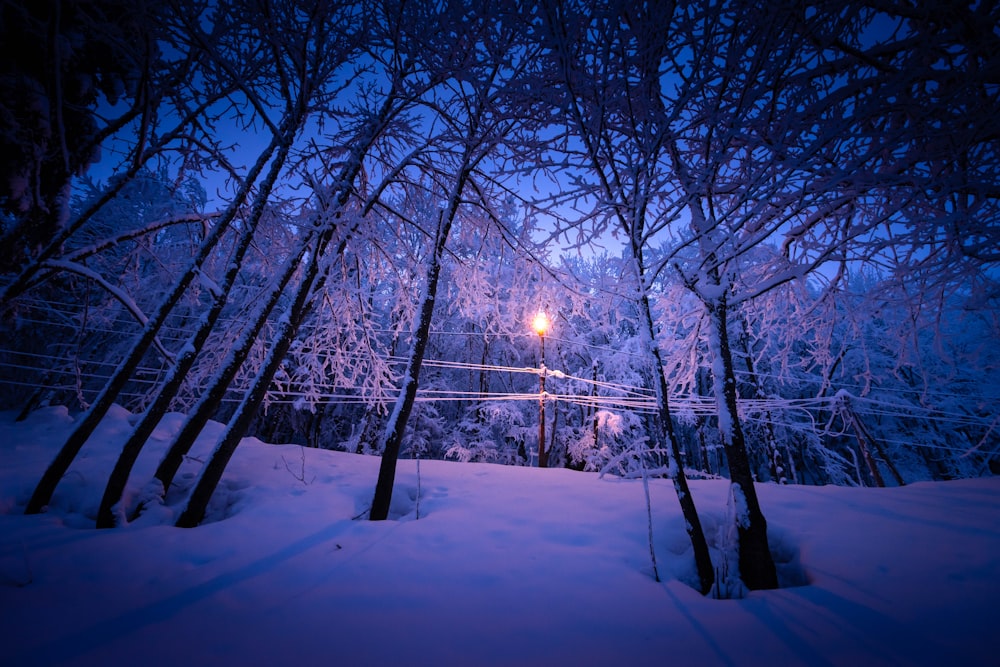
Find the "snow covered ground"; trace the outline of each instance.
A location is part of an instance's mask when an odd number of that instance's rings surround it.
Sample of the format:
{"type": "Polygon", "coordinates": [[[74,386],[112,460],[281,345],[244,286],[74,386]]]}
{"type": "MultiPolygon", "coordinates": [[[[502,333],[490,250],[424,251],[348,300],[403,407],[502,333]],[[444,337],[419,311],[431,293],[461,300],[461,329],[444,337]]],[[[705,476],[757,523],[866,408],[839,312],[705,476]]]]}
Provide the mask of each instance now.
{"type": "MultiPolygon", "coordinates": [[[[123,529],[89,530],[109,470],[128,429],[128,412],[117,411],[88,443],[43,516],[22,516],[24,503],[72,421],[64,409],[49,408],[16,425],[10,413],[0,414],[0,665],[846,665],[999,665],[1000,651],[995,642],[1000,616],[1000,478],[917,484],[897,490],[759,486],[772,543],[787,578],[803,572],[806,584],[722,601],[704,598],[684,583],[694,569],[676,499],[668,481],[651,482],[654,538],[662,584],[652,579],[642,482],[574,472],[433,461],[420,463],[419,490],[415,461],[401,461],[392,522],[356,520],[371,499],[379,459],[246,440],[236,454],[210,507],[211,522],[190,531],[169,526],[179,508],[175,496],[123,529]]],[[[726,513],[726,482],[693,482],[696,503],[713,536],[726,513]]],[[[152,474],[166,436],[181,425],[181,415],[168,415],[141,456],[133,478],[135,493],[152,474]]],[[[190,484],[200,464],[190,459],[181,472],[190,484]]],[[[210,442],[204,437],[193,457],[204,457],[210,442]]]]}

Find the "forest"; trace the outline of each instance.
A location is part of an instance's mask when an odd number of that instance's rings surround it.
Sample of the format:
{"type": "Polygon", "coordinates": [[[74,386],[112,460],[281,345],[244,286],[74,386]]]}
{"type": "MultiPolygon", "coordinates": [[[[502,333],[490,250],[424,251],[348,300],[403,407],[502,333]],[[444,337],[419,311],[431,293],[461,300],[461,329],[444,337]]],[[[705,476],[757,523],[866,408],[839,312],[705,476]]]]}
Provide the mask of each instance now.
{"type": "Polygon", "coordinates": [[[0,7],[0,408],[25,416],[42,406],[66,405],[77,419],[24,509],[38,514],[112,405],[132,412],[131,428],[94,521],[99,528],[125,524],[168,496],[178,469],[209,419],[226,424],[217,445],[178,505],[177,526],[195,526],[243,437],[382,457],[369,518],[386,519],[399,458],[455,460],[670,478],[682,507],[704,593],[714,577],[687,479],[731,479],[742,580],[751,589],[777,586],[755,484],[889,486],[1000,474],[1000,31],[1000,9],[990,3],[819,0],[815,2],[554,0],[509,3],[496,0],[215,0],[34,2],[5,0],[0,7]],[[142,503],[121,503],[133,464],[158,423],[170,412],[185,414],[142,503]]]}

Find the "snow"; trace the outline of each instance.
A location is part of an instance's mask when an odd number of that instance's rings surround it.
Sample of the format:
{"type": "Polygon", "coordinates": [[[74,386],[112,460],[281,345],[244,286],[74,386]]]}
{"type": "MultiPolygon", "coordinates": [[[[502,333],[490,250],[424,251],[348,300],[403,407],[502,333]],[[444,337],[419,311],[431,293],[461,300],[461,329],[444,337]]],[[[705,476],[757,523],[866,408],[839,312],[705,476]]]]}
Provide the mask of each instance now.
{"type": "MultiPolygon", "coordinates": [[[[224,294],[222,288],[200,268],[196,268],[196,277],[200,285],[206,289],[214,298],[221,298],[224,294]]],[[[232,263],[229,268],[232,270],[232,263]]]]}
{"type": "MultiPolygon", "coordinates": [[[[642,482],[573,471],[425,460],[420,463],[420,519],[416,520],[416,461],[400,460],[391,521],[373,523],[362,519],[377,479],[378,458],[245,440],[236,452],[209,509],[209,523],[190,530],[169,525],[182,509],[177,490],[131,525],[101,532],[89,527],[115,456],[135,417],[117,408],[86,445],[42,516],[22,516],[24,503],[73,421],[64,408],[44,408],[17,425],[11,412],[0,416],[0,665],[214,665],[335,664],[348,665],[997,665],[994,645],[1000,578],[1000,477],[920,484],[888,489],[759,485],[775,557],[787,584],[798,576],[805,585],[749,594],[741,600],[712,600],[686,585],[695,568],[670,481],[650,478],[654,542],[662,584],[653,580],[642,482]]],[[[727,510],[728,480],[698,480],[690,484],[708,536],[718,535],[727,510]]],[[[165,416],[137,462],[129,493],[140,494],[183,415],[165,416]]],[[[177,476],[189,486],[222,426],[211,423],[177,476]]]]}

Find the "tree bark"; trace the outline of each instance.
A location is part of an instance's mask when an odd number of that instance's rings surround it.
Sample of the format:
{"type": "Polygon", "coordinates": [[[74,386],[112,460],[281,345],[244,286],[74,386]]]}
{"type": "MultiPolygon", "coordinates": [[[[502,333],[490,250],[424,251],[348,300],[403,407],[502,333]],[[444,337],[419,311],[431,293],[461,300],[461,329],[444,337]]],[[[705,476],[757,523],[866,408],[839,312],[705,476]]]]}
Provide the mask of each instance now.
{"type": "Polygon", "coordinates": [[[405,429],[416,395],[420,371],[428,340],[439,279],[442,258],[451,227],[461,202],[461,195],[472,168],[471,157],[467,151],[463,166],[457,177],[456,183],[450,196],[447,211],[442,211],[431,259],[425,275],[426,284],[417,325],[414,330],[414,341],[409,354],[400,392],[383,432],[382,441],[382,456],[369,518],[374,521],[387,519],[391,501],[397,464],[405,429]]]}
{"type": "Polygon", "coordinates": [[[724,298],[706,301],[710,321],[709,334],[713,352],[718,357],[713,360],[713,371],[721,434],[727,457],[734,496],[745,500],[745,508],[738,507],[737,515],[739,543],[739,567],[742,581],[751,590],[778,588],[776,569],[767,541],[767,524],[760,507],[754,483],[744,436],[737,410],[737,388],[727,327],[727,305],[724,298]]]}
{"type": "Polygon", "coordinates": [[[298,328],[310,309],[310,297],[321,289],[327,272],[319,273],[318,251],[310,254],[305,273],[286,317],[280,324],[274,341],[262,367],[255,378],[252,385],[229,422],[223,435],[203,469],[183,511],[176,523],[176,527],[195,527],[204,519],[208,503],[217,486],[226,467],[253,418],[266,393],[274,374],[282,362],[295,337],[298,328]]]}
{"type": "Polygon", "coordinates": [[[282,274],[235,347],[231,350],[219,371],[212,379],[211,384],[203,392],[196,406],[187,418],[158,465],[154,476],[159,482],[165,495],[184,459],[201,431],[212,416],[216,413],[227,390],[249,355],[254,343],[280,299],[281,295],[293,276],[309,244],[307,239],[302,242],[301,249],[288,260],[282,274]]]}
{"type": "Polygon", "coordinates": [[[405,99],[400,95],[404,72],[399,72],[393,81],[393,85],[378,111],[355,135],[356,141],[347,160],[334,183],[326,210],[317,219],[327,221],[317,230],[318,239],[304,271],[304,276],[292,298],[292,303],[285,318],[280,324],[273,343],[262,366],[245,396],[228,422],[226,430],[205,466],[176,525],[180,527],[194,527],[203,520],[208,503],[230,459],[254,417],[273,377],[294,339],[298,329],[311,309],[312,297],[321,291],[326,281],[333,258],[340,257],[360,223],[360,216],[342,235],[326,267],[320,272],[320,260],[338,229],[339,222],[352,193],[354,183],[361,172],[364,158],[391,121],[403,111],[405,99]]]}
{"type": "MultiPolygon", "coordinates": [[[[284,165],[298,126],[302,117],[295,119],[287,118],[283,126],[277,153],[255,199],[252,210],[241,231],[240,237],[219,290],[214,296],[209,312],[202,318],[197,329],[169,372],[168,376],[161,385],[153,402],[146,410],[123,447],[106,485],[99,508],[96,524],[97,528],[111,528],[116,522],[112,508],[120,502],[131,471],[145,442],[168,408],[222,313],[258,224],[264,212],[268,199],[284,165]]],[[[123,517],[125,509],[121,507],[123,517]]]]}
{"type": "Polygon", "coordinates": [[[48,504],[59,482],[65,474],[82,447],[104,417],[133,373],[174,307],[180,300],[187,288],[201,272],[201,268],[220,239],[224,231],[232,222],[264,167],[280,142],[280,137],[275,137],[252,168],[226,212],[205,238],[189,268],[177,281],[168,295],[164,298],[159,307],[149,318],[142,333],[94,401],[77,424],[38,483],[26,507],[25,514],[35,514],[41,512],[48,504]]]}
{"type": "MultiPolygon", "coordinates": [[[[662,358],[656,341],[654,323],[648,297],[644,291],[638,298],[638,303],[642,324],[653,364],[654,385],[657,397],[657,441],[668,446],[668,455],[670,462],[671,478],[685,521],[685,528],[692,546],[701,593],[705,595],[711,590],[715,580],[715,574],[704,532],[683,467],[680,444],[673,424],[669,401],[669,391],[664,374],[662,358]]],[[[643,274],[640,268],[640,281],[643,274]]]]}

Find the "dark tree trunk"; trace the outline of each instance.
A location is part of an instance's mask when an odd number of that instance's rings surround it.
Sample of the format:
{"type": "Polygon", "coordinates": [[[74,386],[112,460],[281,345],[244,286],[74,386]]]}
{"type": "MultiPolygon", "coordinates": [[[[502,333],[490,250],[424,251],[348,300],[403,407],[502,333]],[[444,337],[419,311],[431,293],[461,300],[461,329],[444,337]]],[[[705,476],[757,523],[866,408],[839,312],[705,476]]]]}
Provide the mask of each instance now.
{"type": "Polygon", "coordinates": [[[299,123],[286,120],[280,145],[257,195],[249,218],[245,223],[225,276],[208,312],[201,320],[189,343],[176,360],[167,377],[158,389],[153,403],[148,407],[125,444],[109,477],[98,511],[96,528],[110,528],[116,524],[113,508],[121,499],[133,466],[147,439],[166,412],[218,320],[228,299],[229,292],[234,284],[244,257],[249,248],[257,225],[263,214],[271,191],[283,167],[294,136],[294,129],[299,123]]]}
{"type": "MultiPolygon", "coordinates": [[[[237,446],[254,418],[275,373],[280,366],[297,333],[299,327],[311,309],[312,297],[321,291],[327,279],[329,266],[320,272],[320,260],[338,229],[340,218],[349,200],[354,183],[361,171],[364,157],[387,126],[403,109],[399,87],[402,79],[396,79],[378,112],[359,132],[350,158],[339,173],[328,208],[323,217],[332,220],[318,231],[318,240],[305,268],[303,278],[294,294],[287,317],[279,326],[275,339],[261,368],[244,398],[229,421],[225,432],[202,471],[184,511],[175,524],[179,527],[192,527],[198,525],[204,517],[208,502],[237,446]]],[[[348,241],[360,223],[360,217],[341,236],[336,248],[330,253],[331,260],[342,255],[348,241]]]]}
{"type": "Polygon", "coordinates": [[[898,486],[904,486],[905,482],[898,470],[879,443],[871,434],[863,422],[854,410],[848,392],[841,392],[838,396],[843,413],[855,432],[856,438],[873,479],[878,487],[884,487],[885,483],[871,449],[875,449],[892,474],[898,486]]]}
{"type": "Polygon", "coordinates": [[[721,434],[728,461],[731,480],[735,497],[743,496],[746,507],[745,516],[738,516],[739,556],[739,567],[742,581],[751,590],[778,588],[776,569],[767,541],[767,524],[760,507],[754,483],[744,435],[737,412],[737,388],[727,327],[727,305],[724,299],[706,302],[710,323],[709,333],[714,355],[718,357],[714,361],[715,391],[719,414],[721,434]]]}
{"type": "Polygon", "coordinates": [[[210,385],[203,393],[197,404],[172,442],[156,470],[155,478],[160,482],[164,495],[169,488],[184,458],[190,450],[199,434],[209,420],[217,411],[231,383],[249,355],[254,343],[280,299],[281,295],[293,276],[310,243],[304,239],[300,250],[288,260],[281,275],[238,343],[230,352],[218,373],[213,377],[210,385]]]}
{"type": "Polygon", "coordinates": [[[277,147],[280,137],[275,137],[251,170],[236,196],[224,215],[203,241],[198,254],[167,296],[147,322],[142,333],[125,358],[119,365],[98,396],[77,424],[37,485],[26,507],[25,514],[40,513],[50,501],[55,489],[84,444],[102,420],[137,367],[170,313],[190,285],[200,273],[201,267],[214,249],[223,232],[233,220],[271,155],[277,147]]]}
{"type": "MultiPolygon", "coordinates": [[[[658,405],[656,419],[657,425],[656,442],[667,445],[672,473],[671,478],[685,521],[686,531],[692,545],[701,592],[706,595],[712,588],[715,577],[707,542],[683,467],[680,444],[673,424],[669,402],[669,391],[663,371],[663,365],[655,334],[655,328],[648,296],[643,292],[638,299],[638,304],[653,363],[653,373],[658,405]]],[[[642,279],[642,271],[640,266],[640,282],[642,279]]]]}
{"type": "Polygon", "coordinates": [[[426,286],[421,305],[419,318],[414,331],[413,341],[399,395],[382,435],[382,457],[369,517],[372,521],[387,520],[393,489],[397,463],[406,426],[418,388],[419,375],[429,336],[441,266],[441,261],[452,224],[461,202],[461,195],[472,168],[467,152],[465,163],[459,174],[450,198],[447,210],[442,212],[434,247],[426,274],[426,286]]]}
{"type": "Polygon", "coordinates": [[[273,343],[261,368],[243,399],[227,424],[226,430],[203,469],[183,511],[176,523],[176,527],[195,527],[204,519],[208,503],[238,445],[257,412],[275,373],[281,364],[296,335],[298,328],[310,310],[311,298],[322,289],[327,273],[319,271],[319,251],[310,254],[303,278],[296,291],[287,316],[279,326],[273,343]]]}

